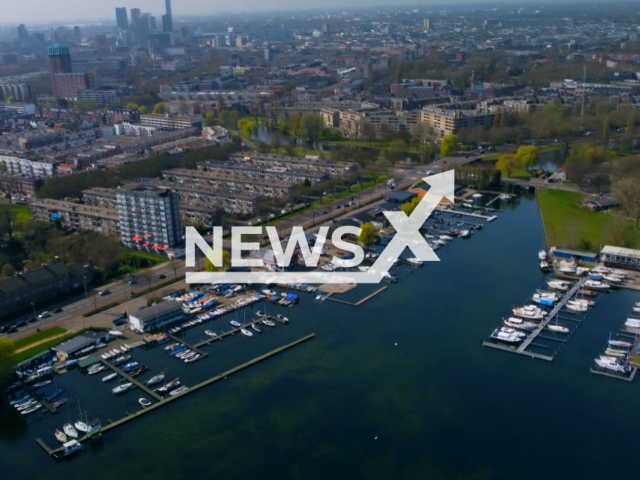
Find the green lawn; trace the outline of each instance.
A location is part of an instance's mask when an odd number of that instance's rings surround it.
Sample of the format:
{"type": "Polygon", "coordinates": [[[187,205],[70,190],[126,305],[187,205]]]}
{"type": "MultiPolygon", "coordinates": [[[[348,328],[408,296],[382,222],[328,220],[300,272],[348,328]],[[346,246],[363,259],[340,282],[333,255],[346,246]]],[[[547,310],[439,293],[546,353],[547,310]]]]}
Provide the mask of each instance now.
{"type": "Polygon", "coordinates": [[[606,244],[635,248],[640,248],[640,233],[634,230],[634,223],[628,220],[602,212],[592,212],[578,205],[584,195],[579,193],[550,189],[538,191],[538,199],[549,246],[582,249],[597,252],[606,244]]]}
{"type": "Polygon", "coordinates": [[[23,348],[34,343],[36,343],[46,339],[60,335],[66,332],[66,330],[60,327],[53,327],[37,333],[14,342],[16,350],[23,348]]]}
{"type": "Polygon", "coordinates": [[[92,327],[73,332],[68,333],[60,337],[39,344],[15,354],[13,359],[18,363],[28,359],[37,354],[50,349],[62,343],[83,333],[88,330],[109,330],[101,327],[92,327]]]}

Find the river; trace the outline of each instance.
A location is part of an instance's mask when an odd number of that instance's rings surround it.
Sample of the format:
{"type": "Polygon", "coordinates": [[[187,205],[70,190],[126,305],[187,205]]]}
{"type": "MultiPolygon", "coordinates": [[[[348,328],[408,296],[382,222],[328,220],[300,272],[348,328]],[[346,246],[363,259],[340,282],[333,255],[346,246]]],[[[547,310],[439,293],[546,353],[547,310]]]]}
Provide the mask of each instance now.
{"type": "MultiPolygon", "coordinates": [[[[544,246],[544,233],[535,199],[526,197],[505,208],[493,222],[467,240],[457,240],[437,252],[441,259],[411,273],[399,272],[400,282],[358,308],[327,301],[319,303],[303,293],[300,304],[287,312],[292,322],[251,339],[233,337],[212,348],[211,358],[182,370],[155,350],[135,353],[144,362],[156,355],[157,368],[167,368],[190,384],[202,376],[209,377],[276,347],[315,332],[315,339],[105,434],[103,442],[68,461],[54,462],[33,441],[38,435],[54,446],[51,432],[78,412],[75,405],[53,417],[45,413],[28,426],[5,409],[0,415],[0,465],[3,479],[110,479],[255,478],[284,479],[369,478],[463,479],[618,478],[632,474],[639,443],[634,434],[640,429],[637,385],[593,375],[588,370],[612,331],[619,329],[640,294],[622,290],[605,295],[552,363],[538,361],[481,347],[482,342],[514,305],[523,303],[545,279],[538,269],[537,251],[544,246]]],[[[100,411],[103,422],[120,411],[134,411],[139,392],[116,401],[97,380],[88,380],[76,372],[61,376],[59,381],[81,400],[81,410],[100,411]]],[[[348,300],[360,299],[378,286],[361,286],[343,297],[348,300]]]]}

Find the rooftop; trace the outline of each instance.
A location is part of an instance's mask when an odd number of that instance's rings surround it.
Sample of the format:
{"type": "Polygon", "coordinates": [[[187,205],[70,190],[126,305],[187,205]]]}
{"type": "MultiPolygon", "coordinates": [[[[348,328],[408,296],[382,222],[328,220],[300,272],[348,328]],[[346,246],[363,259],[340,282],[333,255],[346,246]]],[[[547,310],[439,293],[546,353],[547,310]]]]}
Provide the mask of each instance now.
{"type": "Polygon", "coordinates": [[[75,203],[50,199],[44,199],[40,200],[37,200],[31,203],[32,207],[38,207],[45,208],[51,212],[60,211],[92,216],[114,220],[118,220],[118,214],[116,210],[112,209],[75,203]]]}
{"type": "Polygon", "coordinates": [[[606,245],[608,246],[603,247],[601,251],[602,254],[630,257],[631,258],[640,259],[640,250],[631,249],[622,247],[612,246],[606,245]]]}
{"type": "Polygon", "coordinates": [[[182,310],[182,305],[179,303],[171,300],[167,300],[156,304],[133,313],[128,315],[131,317],[134,317],[143,322],[154,318],[158,315],[176,310],[182,310]]]}

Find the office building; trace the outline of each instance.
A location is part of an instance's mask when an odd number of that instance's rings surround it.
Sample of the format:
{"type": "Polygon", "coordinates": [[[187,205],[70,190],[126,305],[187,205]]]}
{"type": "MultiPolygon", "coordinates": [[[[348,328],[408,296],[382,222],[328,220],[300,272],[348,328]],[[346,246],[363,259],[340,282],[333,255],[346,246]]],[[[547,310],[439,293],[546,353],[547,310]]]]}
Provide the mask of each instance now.
{"type": "Polygon", "coordinates": [[[165,252],[181,243],[182,234],[179,210],[180,202],[178,194],[172,190],[144,184],[127,184],[117,191],[117,202],[120,225],[121,241],[128,248],[159,252],[165,252]]]}
{"type": "Polygon", "coordinates": [[[185,316],[181,303],[170,300],[167,300],[143,309],[129,315],[129,325],[132,330],[139,333],[144,333],[154,331],[181,319],[185,316]]]}
{"type": "Polygon", "coordinates": [[[18,40],[19,39],[20,41],[24,41],[28,40],[29,34],[29,33],[24,24],[22,24],[17,27],[18,40]]]}
{"type": "Polygon", "coordinates": [[[166,14],[162,17],[163,25],[163,31],[167,33],[173,32],[173,25],[171,5],[171,0],[165,0],[166,14]]]}
{"type": "Polygon", "coordinates": [[[60,43],[56,43],[48,47],[49,64],[54,95],[55,99],[63,98],[65,97],[61,94],[60,85],[56,80],[57,74],[67,74],[72,73],[72,65],[71,58],[68,47],[60,43]]]}
{"type": "Polygon", "coordinates": [[[121,29],[127,29],[129,26],[127,11],[128,10],[124,7],[116,7],[115,11],[116,17],[116,23],[118,28],[121,29]]]}
{"type": "Polygon", "coordinates": [[[430,27],[431,27],[430,23],[430,19],[429,18],[425,18],[424,21],[424,30],[426,31],[430,31],[430,27]]]}
{"type": "Polygon", "coordinates": [[[131,22],[130,23],[133,28],[136,28],[138,24],[141,17],[141,10],[138,8],[131,8],[130,11],[131,22]]]}

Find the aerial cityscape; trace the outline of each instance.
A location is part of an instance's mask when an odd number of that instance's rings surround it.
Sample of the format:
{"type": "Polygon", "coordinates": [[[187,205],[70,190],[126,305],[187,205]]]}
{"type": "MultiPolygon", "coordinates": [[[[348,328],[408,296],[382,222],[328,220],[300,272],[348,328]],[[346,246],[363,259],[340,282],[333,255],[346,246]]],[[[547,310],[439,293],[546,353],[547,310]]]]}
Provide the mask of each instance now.
{"type": "Polygon", "coordinates": [[[6,479],[221,478],[412,478],[473,480],[622,478],[632,472],[640,414],[635,405],[640,363],[640,5],[626,1],[495,2],[298,4],[284,0],[219,6],[198,0],[146,0],[98,4],[65,0],[49,15],[50,3],[33,0],[6,9],[0,25],[0,473],[6,479]]]}

